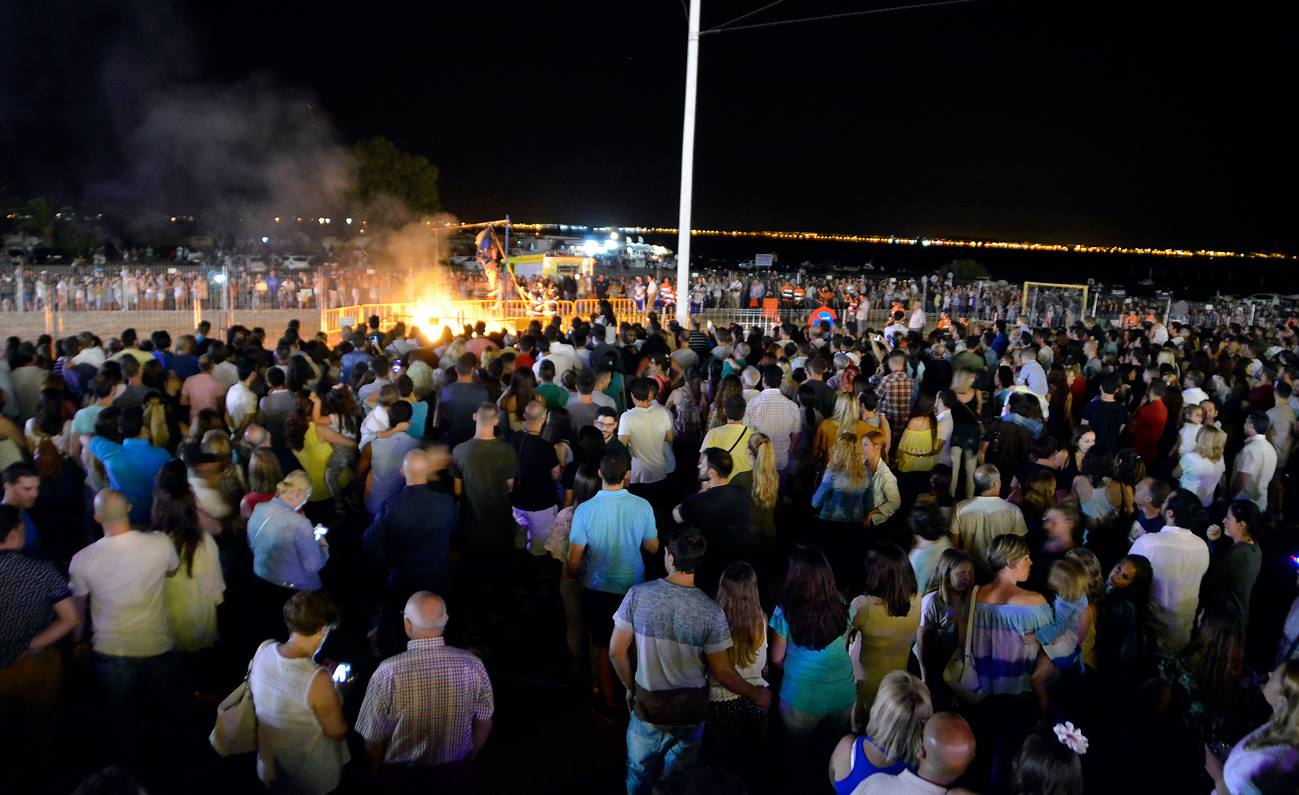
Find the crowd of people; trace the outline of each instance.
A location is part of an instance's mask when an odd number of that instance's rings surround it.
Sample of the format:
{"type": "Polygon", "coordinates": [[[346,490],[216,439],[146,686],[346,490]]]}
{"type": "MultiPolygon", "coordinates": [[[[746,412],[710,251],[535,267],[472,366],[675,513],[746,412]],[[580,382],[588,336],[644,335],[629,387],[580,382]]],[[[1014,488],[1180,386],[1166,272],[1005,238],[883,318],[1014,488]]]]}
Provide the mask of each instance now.
{"type": "Polygon", "coordinates": [[[305,270],[271,268],[255,272],[246,268],[226,269],[203,266],[145,267],[131,263],[117,268],[50,268],[22,267],[0,274],[0,310],[7,312],[19,310],[37,312],[56,307],[63,312],[102,311],[162,311],[233,308],[240,310],[291,309],[325,309],[342,306],[407,300],[411,295],[409,274],[388,268],[333,264],[305,270]]]}
{"type": "MultiPolygon", "coordinates": [[[[165,333],[7,340],[0,366],[0,640],[0,774],[10,792],[205,791],[256,778],[273,793],[473,791],[484,775],[474,759],[491,751],[497,704],[530,725],[543,721],[538,689],[559,688],[561,709],[625,737],[616,775],[577,788],[626,792],[1051,793],[1149,791],[1288,794],[1299,790],[1299,608],[1293,523],[1299,336],[1289,324],[1189,326],[1150,318],[1115,328],[1063,313],[1047,325],[934,316],[885,290],[869,300],[896,301],[887,326],[785,322],[770,332],[734,325],[619,322],[607,301],[593,317],[539,318],[522,331],[468,327],[436,337],[373,317],[332,345],[291,325],[272,343],[263,328],[199,329],[174,341],[165,333]],[[221,758],[216,706],[243,678],[257,729],[254,757],[221,758]]],[[[534,789],[574,788],[562,770],[611,764],[568,740],[538,755],[517,738],[510,751],[534,789]]]]}
{"type": "MultiPolygon", "coordinates": [[[[676,296],[676,272],[599,268],[595,274],[575,272],[549,275],[515,274],[514,286],[499,291],[481,269],[442,267],[436,289],[458,300],[519,299],[529,302],[529,314],[548,317],[558,311],[560,301],[629,298],[641,316],[650,311],[669,314],[678,302],[687,303],[690,313],[766,308],[771,301],[783,316],[800,317],[826,306],[854,333],[901,307],[910,316],[916,304],[926,315],[967,322],[1028,319],[1045,328],[1069,326],[1090,313],[1106,326],[1129,327],[1152,317],[1208,328],[1232,323],[1265,325],[1286,320],[1291,313],[1279,304],[1232,298],[1197,303],[1181,297],[1142,298],[1094,287],[1086,304],[1082,286],[1033,285],[1026,295],[1022,284],[987,281],[958,283],[952,274],[917,277],[851,276],[810,272],[703,270],[692,276],[687,294],[676,296]]],[[[0,273],[0,310],[42,311],[49,305],[65,311],[222,309],[228,305],[238,310],[318,309],[414,301],[427,297],[429,284],[406,268],[334,261],[298,271],[275,267],[256,272],[233,261],[225,267],[144,267],[132,261],[116,268],[107,266],[46,269],[28,266],[0,273]]]]}

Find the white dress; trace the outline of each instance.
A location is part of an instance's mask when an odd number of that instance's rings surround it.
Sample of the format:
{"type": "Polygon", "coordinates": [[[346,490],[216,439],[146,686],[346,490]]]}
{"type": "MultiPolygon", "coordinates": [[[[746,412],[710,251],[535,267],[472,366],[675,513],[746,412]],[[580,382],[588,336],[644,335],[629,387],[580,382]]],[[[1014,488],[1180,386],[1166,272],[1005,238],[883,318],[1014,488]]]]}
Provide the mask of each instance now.
{"type": "Polygon", "coordinates": [[[213,646],[218,641],[217,622],[217,606],[222,602],[225,585],[220,565],[218,547],[210,534],[202,533],[202,539],[194,553],[192,570],[187,569],[182,558],[180,571],[164,580],[164,600],[168,621],[176,641],[176,650],[183,652],[190,652],[213,646]]]}
{"type": "Polygon", "coordinates": [[[338,787],[342,767],[351,758],[346,744],[326,738],[308,702],[309,687],[317,672],[323,669],[308,658],[285,658],[278,652],[276,641],[265,641],[254,656],[249,679],[258,723],[259,745],[257,768],[259,778],[274,793],[290,793],[294,795],[324,795],[338,787]]]}

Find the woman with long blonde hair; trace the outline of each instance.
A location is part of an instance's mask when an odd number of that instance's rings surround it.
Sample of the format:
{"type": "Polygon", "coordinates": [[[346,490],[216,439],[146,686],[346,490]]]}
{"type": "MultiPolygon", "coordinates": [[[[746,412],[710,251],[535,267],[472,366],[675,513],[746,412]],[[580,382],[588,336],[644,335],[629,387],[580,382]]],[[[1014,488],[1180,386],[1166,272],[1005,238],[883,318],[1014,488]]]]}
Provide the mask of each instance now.
{"type": "MultiPolygon", "coordinates": [[[[767,664],[767,617],[760,604],[757,575],[753,567],[745,561],[736,561],[727,566],[719,580],[716,600],[726,617],[732,642],[728,655],[738,674],[752,685],[767,686],[762,673],[767,664]]],[[[715,681],[710,681],[710,700],[705,742],[711,750],[741,763],[732,769],[743,770],[751,766],[742,763],[741,755],[752,752],[766,734],[767,719],[766,711],[723,687],[715,681]]]]}
{"type": "Polygon", "coordinates": [[[768,539],[775,536],[774,509],[779,498],[779,476],[776,470],[774,448],[770,439],[764,434],[755,432],[750,435],[748,447],[753,464],[752,475],[753,480],[750,494],[753,507],[752,519],[761,536],[768,539]]]}
{"type": "Polygon", "coordinates": [[[865,516],[865,494],[870,484],[857,436],[853,433],[840,434],[830,454],[829,463],[811,500],[811,507],[817,511],[816,543],[826,555],[834,569],[837,581],[843,586],[852,578],[853,570],[860,566],[860,560],[854,560],[853,550],[863,533],[862,523],[865,516]]]}
{"type": "Polygon", "coordinates": [[[1236,744],[1224,761],[1207,745],[1205,751],[1205,770],[1214,781],[1217,793],[1290,792],[1299,791],[1299,661],[1292,660],[1280,664],[1271,674],[1263,690],[1263,696],[1273,711],[1271,719],[1236,744]]]}
{"type": "Polygon", "coordinates": [[[1196,432],[1194,449],[1181,457],[1172,474],[1179,479],[1179,485],[1197,495],[1205,507],[1211,506],[1226,471],[1224,456],[1227,434],[1223,431],[1211,425],[1203,425],[1196,432]]]}
{"type": "Polygon", "coordinates": [[[828,464],[831,450],[841,434],[851,433],[861,437],[869,427],[860,418],[861,409],[859,401],[855,394],[841,392],[837,397],[832,416],[822,421],[818,427],[812,448],[813,454],[822,465],[828,464]]]}

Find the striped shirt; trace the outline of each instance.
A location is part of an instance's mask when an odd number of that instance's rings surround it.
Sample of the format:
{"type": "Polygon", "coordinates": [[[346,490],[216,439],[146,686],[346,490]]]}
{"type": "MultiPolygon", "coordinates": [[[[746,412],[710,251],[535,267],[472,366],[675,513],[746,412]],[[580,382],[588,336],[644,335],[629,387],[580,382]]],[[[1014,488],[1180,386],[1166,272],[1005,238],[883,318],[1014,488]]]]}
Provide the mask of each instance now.
{"type": "Polygon", "coordinates": [[[990,695],[1015,695],[1028,692],[1031,686],[1030,681],[1041,646],[1037,643],[1026,643],[1024,636],[1051,625],[1055,616],[1050,605],[1018,605],[977,603],[974,610],[972,650],[975,666],[983,693],[990,695]]]}
{"type": "Polygon", "coordinates": [[[409,639],[406,651],[382,662],[371,679],[355,727],[368,743],[385,742],[384,762],[388,764],[438,765],[466,760],[473,752],[473,721],[491,719],[494,711],[493,689],[482,662],[470,652],[447,646],[442,637],[409,639]]]}

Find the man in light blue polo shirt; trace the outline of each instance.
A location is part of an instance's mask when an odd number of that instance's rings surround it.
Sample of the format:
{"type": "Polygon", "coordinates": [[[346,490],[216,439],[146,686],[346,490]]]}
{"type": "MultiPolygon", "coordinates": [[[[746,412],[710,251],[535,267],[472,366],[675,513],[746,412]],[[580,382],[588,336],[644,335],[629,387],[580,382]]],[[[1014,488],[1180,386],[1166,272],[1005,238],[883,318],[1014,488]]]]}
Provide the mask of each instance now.
{"type": "Polygon", "coordinates": [[[100,436],[90,439],[90,451],[103,465],[111,487],[125,495],[130,504],[130,521],[133,526],[148,526],[150,519],[154,484],[158,471],[172,456],[164,449],[153,445],[144,426],[142,410],[138,407],[122,408],[118,421],[118,427],[124,441],[120,444],[100,436]]]}
{"type": "Polygon", "coordinates": [[[617,712],[623,705],[622,691],[610,662],[608,646],[613,633],[613,617],[628,590],[645,579],[641,549],[651,555],[658,553],[659,545],[653,510],[649,502],[627,491],[631,463],[620,451],[604,453],[599,466],[603,490],[579,506],[574,513],[570,535],[569,573],[583,582],[582,607],[589,629],[591,646],[596,650],[596,669],[609,713],[617,712]]]}

